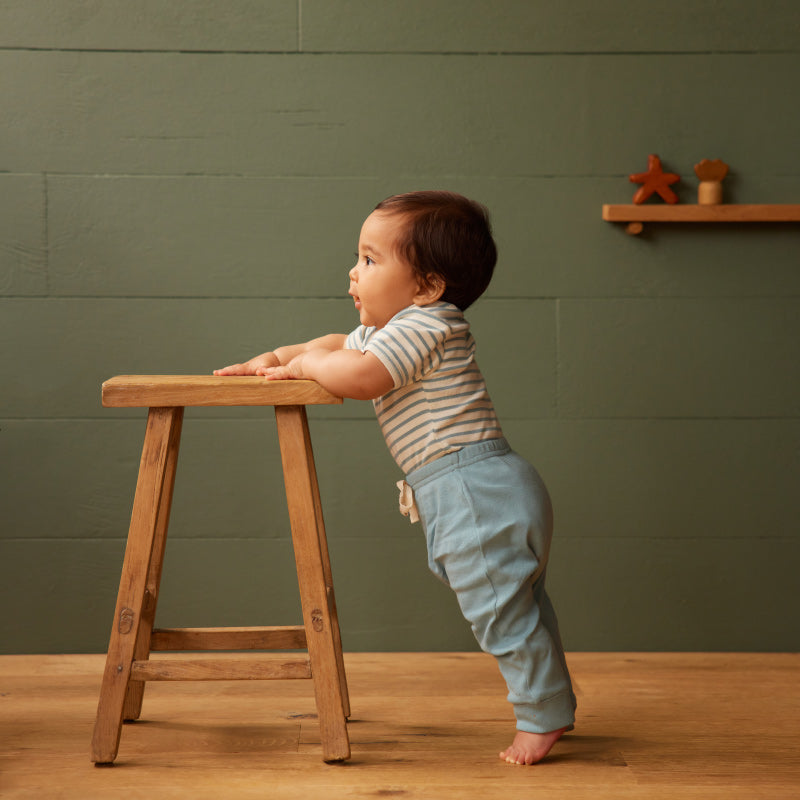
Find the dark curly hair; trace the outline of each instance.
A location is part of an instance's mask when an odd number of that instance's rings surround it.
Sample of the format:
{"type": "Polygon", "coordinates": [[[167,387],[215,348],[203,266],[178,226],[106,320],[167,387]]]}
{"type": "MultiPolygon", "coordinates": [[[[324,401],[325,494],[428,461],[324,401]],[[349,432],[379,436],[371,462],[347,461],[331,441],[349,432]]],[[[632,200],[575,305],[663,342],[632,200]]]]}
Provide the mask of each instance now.
{"type": "Polygon", "coordinates": [[[375,212],[402,215],[408,222],[397,243],[398,255],[414,269],[423,285],[429,286],[441,281],[445,287],[441,300],[452,303],[463,311],[475,301],[487,288],[492,277],[497,258],[497,250],[492,235],[488,211],[484,206],[459,194],[445,191],[418,191],[389,197],[376,206],[375,212]]]}

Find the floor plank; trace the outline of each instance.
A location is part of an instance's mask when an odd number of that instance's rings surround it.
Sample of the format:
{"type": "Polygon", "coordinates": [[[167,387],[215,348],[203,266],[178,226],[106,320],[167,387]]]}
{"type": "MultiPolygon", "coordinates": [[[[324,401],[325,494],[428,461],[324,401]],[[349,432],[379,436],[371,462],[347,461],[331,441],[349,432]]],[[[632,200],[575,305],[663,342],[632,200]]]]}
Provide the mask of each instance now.
{"type": "Polygon", "coordinates": [[[346,654],[353,710],[349,730],[354,757],[344,765],[322,763],[312,687],[309,681],[147,684],[142,721],[124,727],[117,765],[98,769],[89,762],[89,747],[104,656],[0,656],[0,797],[5,798],[187,798],[300,798],[304,800],[382,797],[459,799],[537,797],[735,800],[739,798],[795,798],[800,796],[800,654],[571,654],[570,659],[580,703],[576,730],[564,737],[543,764],[529,768],[507,766],[496,755],[513,737],[513,717],[505,699],[505,688],[493,660],[481,654],[346,654]]]}

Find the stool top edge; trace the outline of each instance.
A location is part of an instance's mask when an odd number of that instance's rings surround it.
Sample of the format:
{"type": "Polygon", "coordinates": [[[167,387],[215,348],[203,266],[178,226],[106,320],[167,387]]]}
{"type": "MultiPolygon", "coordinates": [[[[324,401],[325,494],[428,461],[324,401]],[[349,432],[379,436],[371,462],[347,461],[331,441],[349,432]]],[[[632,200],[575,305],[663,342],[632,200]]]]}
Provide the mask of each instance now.
{"type": "Polygon", "coordinates": [[[102,384],[102,403],[104,407],[167,407],[190,406],[259,406],[341,404],[342,398],[335,396],[314,381],[306,380],[269,381],[262,377],[253,376],[171,375],[121,375],[110,378],[102,384]]]}

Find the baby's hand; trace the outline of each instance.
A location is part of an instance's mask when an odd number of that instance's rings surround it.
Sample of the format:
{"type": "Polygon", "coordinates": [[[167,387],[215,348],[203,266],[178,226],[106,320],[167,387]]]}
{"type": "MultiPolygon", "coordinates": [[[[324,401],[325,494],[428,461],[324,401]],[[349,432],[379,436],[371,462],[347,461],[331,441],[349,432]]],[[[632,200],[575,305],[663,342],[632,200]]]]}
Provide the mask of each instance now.
{"type": "Polygon", "coordinates": [[[280,366],[259,367],[255,373],[265,377],[269,380],[278,380],[301,379],[305,377],[303,371],[303,365],[304,355],[299,355],[290,361],[288,365],[280,366]]]}
{"type": "Polygon", "coordinates": [[[242,364],[234,364],[221,369],[214,370],[213,373],[216,376],[241,376],[254,374],[254,372],[248,368],[248,363],[242,364]]]}
{"type": "Polygon", "coordinates": [[[294,379],[295,376],[291,374],[291,370],[286,366],[280,366],[282,367],[262,368],[260,369],[257,374],[264,377],[268,380],[283,380],[294,379]]]}
{"type": "Polygon", "coordinates": [[[264,374],[258,371],[266,368],[279,366],[279,362],[274,353],[269,352],[253,358],[244,363],[231,365],[221,369],[213,370],[214,376],[246,376],[264,374]]]}

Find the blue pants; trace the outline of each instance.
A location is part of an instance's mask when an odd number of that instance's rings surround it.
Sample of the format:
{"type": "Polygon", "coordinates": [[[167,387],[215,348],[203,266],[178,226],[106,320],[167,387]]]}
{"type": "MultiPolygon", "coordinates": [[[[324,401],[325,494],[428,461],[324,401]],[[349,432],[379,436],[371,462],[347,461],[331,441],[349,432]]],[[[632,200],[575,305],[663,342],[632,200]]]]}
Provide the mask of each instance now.
{"type": "Polygon", "coordinates": [[[576,704],[553,607],[545,591],[545,575],[552,533],[552,508],[549,495],[537,471],[524,459],[512,451],[505,439],[495,439],[469,446],[438,459],[410,473],[406,479],[412,488],[426,538],[430,570],[455,591],[461,609],[483,651],[494,655],[507,685],[519,730],[540,734],[573,725],[576,704]]]}

